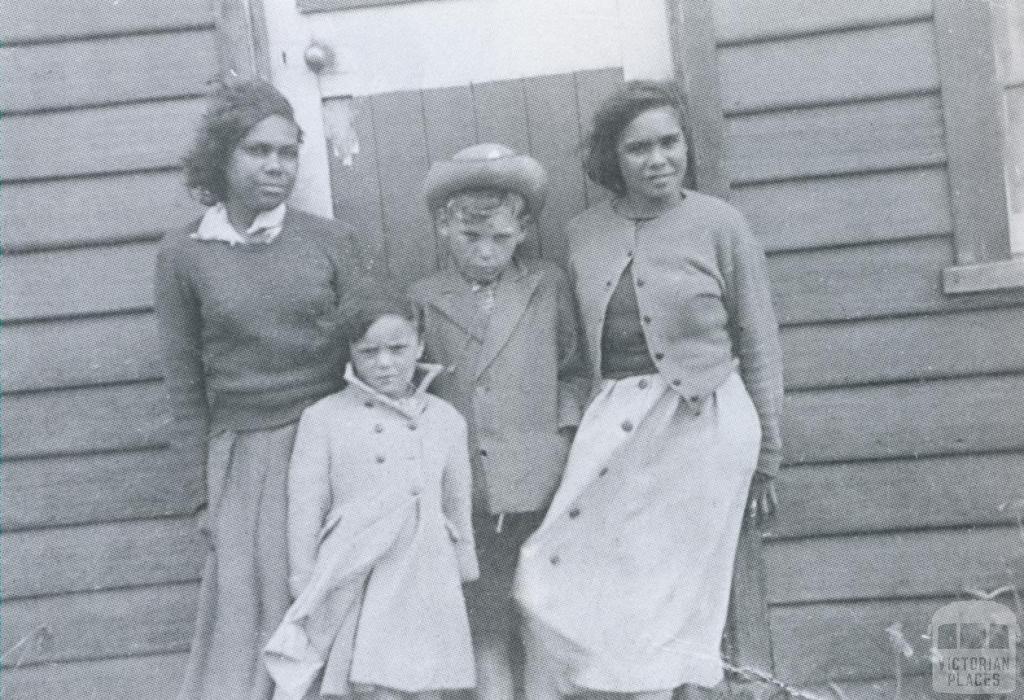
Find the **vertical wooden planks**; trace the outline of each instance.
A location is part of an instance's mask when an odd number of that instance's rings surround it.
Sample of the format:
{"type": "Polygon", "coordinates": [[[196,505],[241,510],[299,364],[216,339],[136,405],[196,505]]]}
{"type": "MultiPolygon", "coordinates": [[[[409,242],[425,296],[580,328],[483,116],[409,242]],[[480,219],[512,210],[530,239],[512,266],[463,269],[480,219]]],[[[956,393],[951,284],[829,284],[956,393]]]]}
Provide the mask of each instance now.
{"type": "MultiPolygon", "coordinates": [[[[529,118],[526,105],[525,89],[522,80],[508,80],[473,85],[473,96],[476,113],[476,127],[479,142],[494,142],[506,145],[521,153],[531,152],[529,118]]],[[[538,236],[534,234],[529,236],[519,248],[528,257],[537,257],[540,252],[538,236]]]]}
{"type": "MultiPolygon", "coordinates": [[[[623,81],[623,72],[621,68],[610,68],[606,70],[582,72],[576,74],[576,91],[581,135],[584,139],[593,127],[593,118],[601,102],[609,96],[623,81]]],[[[608,192],[585,177],[585,185],[586,205],[590,206],[609,196],[608,192]]]]}
{"type": "Polygon", "coordinates": [[[422,94],[418,91],[412,91],[372,96],[369,101],[372,107],[380,171],[384,224],[386,233],[389,268],[400,288],[405,289],[413,282],[437,270],[437,254],[433,230],[418,194],[429,166],[424,119],[422,94]]]}
{"type": "Polygon", "coordinates": [[[569,220],[585,207],[585,185],[579,157],[580,131],[574,76],[569,74],[530,78],[525,81],[526,103],[530,128],[531,154],[544,165],[549,175],[549,192],[546,207],[538,222],[541,256],[564,265],[567,257],[567,246],[565,238],[565,227],[569,220]]]}
{"type": "Polygon", "coordinates": [[[334,216],[352,226],[355,235],[357,248],[365,264],[383,272],[388,270],[381,193],[381,165],[378,158],[374,114],[369,99],[353,100],[348,97],[323,101],[324,118],[340,129],[347,129],[351,137],[358,146],[358,151],[347,156],[328,148],[334,216]]]}

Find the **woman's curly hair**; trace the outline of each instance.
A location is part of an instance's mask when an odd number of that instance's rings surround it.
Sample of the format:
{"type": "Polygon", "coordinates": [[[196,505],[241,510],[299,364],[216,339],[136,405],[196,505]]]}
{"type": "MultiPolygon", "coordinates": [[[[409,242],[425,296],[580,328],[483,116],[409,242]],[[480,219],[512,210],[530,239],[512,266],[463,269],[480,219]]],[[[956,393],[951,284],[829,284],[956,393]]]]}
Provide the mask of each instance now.
{"type": "Polygon", "coordinates": [[[687,146],[687,169],[684,179],[684,186],[693,189],[695,184],[694,151],[688,111],[685,100],[674,83],[649,80],[633,80],[625,83],[601,104],[593,118],[593,127],[584,144],[583,165],[585,172],[590,179],[618,195],[626,195],[626,186],[622,177],[617,149],[622,133],[636,117],[648,110],[667,107],[675,111],[687,146]]]}
{"type": "Polygon", "coordinates": [[[276,115],[295,122],[294,111],[287,99],[271,84],[261,79],[221,84],[211,96],[208,107],[202,118],[194,145],[183,161],[187,188],[197,193],[203,204],[210,205],[224,200],[227,194],[226,169],[234,149],[250,130],[265,118],[276,115]]]}

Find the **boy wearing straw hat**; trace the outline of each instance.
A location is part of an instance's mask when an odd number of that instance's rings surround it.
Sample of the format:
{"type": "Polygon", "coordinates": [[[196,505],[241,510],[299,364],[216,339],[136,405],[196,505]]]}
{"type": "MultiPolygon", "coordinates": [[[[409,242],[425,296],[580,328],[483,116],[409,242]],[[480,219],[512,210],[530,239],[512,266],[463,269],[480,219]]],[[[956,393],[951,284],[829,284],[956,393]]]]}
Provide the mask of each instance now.
{"type": "Polygon", "coordinates": [[[544,204],[548,180],[539,162],[499,144],[478,144],[432,165],[424,186],[427,203],[442,238],[447,242],[452,264],[446,270],[415,283],[409,293],[423,315],[426,352],[431,361],[445,365],[433,391],[456,406],[468,421],[474,485],[474,524],[481,574],[479,580],[467,585],[466,595],[476,658],[479,697],[485,700],[511,700],[516,692],[511,660],[518,624],[510,597],[519,548],[539,524],[558,484],[586,395],[586,376],[574,297],[565,273],[554,263],[521,257],[516,251],[544,204]]]}

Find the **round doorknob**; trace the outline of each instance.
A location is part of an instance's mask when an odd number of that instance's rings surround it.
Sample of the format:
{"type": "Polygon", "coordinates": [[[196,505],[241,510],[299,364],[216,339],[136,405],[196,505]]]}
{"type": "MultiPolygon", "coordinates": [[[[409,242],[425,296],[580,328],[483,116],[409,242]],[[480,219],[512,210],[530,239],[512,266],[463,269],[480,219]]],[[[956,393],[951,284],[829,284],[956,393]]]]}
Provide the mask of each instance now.
{"type": "Polygon", "coordinates": [[[333,65],[335,58],[333,49],[329,46],[317,40],[313,40],[304,51],[304,59],[309,69],[318,74],[333,65]]]}

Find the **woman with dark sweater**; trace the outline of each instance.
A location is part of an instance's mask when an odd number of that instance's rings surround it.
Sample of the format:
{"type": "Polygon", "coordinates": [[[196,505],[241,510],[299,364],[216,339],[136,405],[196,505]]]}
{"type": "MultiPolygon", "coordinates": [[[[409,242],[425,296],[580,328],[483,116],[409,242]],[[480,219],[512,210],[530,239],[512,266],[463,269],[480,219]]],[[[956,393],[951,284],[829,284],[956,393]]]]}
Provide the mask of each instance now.
{"type": "Polygon", "coordinates": [[[187,183],[210,207],[197,225],[165,236],[156,262],[155,295],[172,419],[171,441],[183,475],[205,474],[206,500],[200,511],[200,526],[210,546],[203,575],[197,624],[180,700],[264,700],[272,696],[273,686],[259,655],[289,606],[286,535],[286,471],[300,414],[306,407],[340,388],[346,344],[338,338],[336,312],[341,294],[353,284],[359,270],[348,230],[339,223],[295,210],[285,204],[295,182],[301,133],[288,102],[271,84],[254,81],[225,86],[216,91],[204,116],[194,148],[184,160],[187,183]]]}

